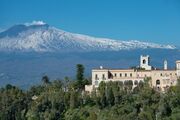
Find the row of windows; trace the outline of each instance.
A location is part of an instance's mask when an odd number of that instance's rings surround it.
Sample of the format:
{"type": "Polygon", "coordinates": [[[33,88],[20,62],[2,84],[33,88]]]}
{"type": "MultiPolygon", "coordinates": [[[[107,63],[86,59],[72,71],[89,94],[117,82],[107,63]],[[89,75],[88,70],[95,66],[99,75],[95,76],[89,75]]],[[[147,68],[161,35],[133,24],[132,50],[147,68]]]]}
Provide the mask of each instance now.
{"type": "MultiPolygon", "coordinates": [[[[102,80],[106,80],[105,75],[106,74],[102,74],[102,80]]],[[[97,74],[95,74],[95,80],[99,80],[99,78],[97,74]]]]}
{"type": "MultiPolygon", "coordinates": [[[[135,85],[139,85],[138,84],[140,81],[138,83],[138,80],[136,80],[131,84],[135,85]]],[[[95,83],[96,87],[97,85],[98,87],[99,81],[96,80],[95,83]]],[[[126,82],[125,80],[124,82],[126,82]]],[[[128,80],[127,79],[127,81],[128,81],[128,80]]],[[[142,82],[143,81],[141,81],[141,82],[142,82]]]]}
{"type": "MultiPolygon", "coordinates": [[[[160,73],[160,76],[166,75],[164,76],[171,75],[172,75],[172,73],[168,74],[169,73],[162,74],[164,73],[160,73]]],[[[177,75],[176,72],[175,75],[177,75]]]]}
{"type": "MultiPolygon", "coordinates": [[[[125,73],[124,72],[124,76],[121,72],[119,75],[119,77],[125,76],[123,77],[129,77],[127,76],[132,77],[132,73],[129,74],[125,73]]],[[[99,79],[98,74],[95,74],[95,79],[98,80],[99,79]]],[[[105,80],[106,78],[105,79],[105,74],[102,74],[102,79],[105,80]]],[[[117,77],[117,73],[115,73],[113,77],[117,77]]]]}
{"type": "MultiPolygon", "coordinates": [[[[114,73],[114,75],[112,77],[129,77],[127,76],[132,77],[132,73],[127,74],[129,73],[119,73],[121,74],[114,73]],[[118,75],[119,75],[120,76],[118,76],[118,75]]],[[[106,80],[105,75],[106,74],[102,74],[101,78],[103,79],[101,80],[106,80]]],[[[98,74],[95,74],[95,79],[98,80],[99,79],[98,74]]],[[[160,77],[161,76],[165,75],[162,73],[160,73],[160,77]]],[[[147,77],[146,73],[144,76],[145,77],[147,77]]],[[[166,76],[168,74],[166,73],[165,73],[166,76]]],[[[172,73],[169,74],[172,75],[172,73]]],[[[176,76],[176,73],[175,74],[176,76]]],[[[139,78],[139,75],[138,76],[139,78]]]]}
{"type": "MultiPolygon", "coordinates": [[[[167,75],[172,75],[172,73],[169,74],[165,73],[166,74],[160,73],[160,76],[167,75]]],[[[128,75],[129,74],[125,73],[124,72],[124,77],[127,77],[128,75]]],[[[123,75],[121,72],[119,75],[119,77],[122,77],[123,75]]],[[[115,72],[114,77],[117,77],[117,73],[116,74],[115,72]]],[[[132,77],[132,73],[130,73],[129,76],[132,77]]],[[[147,77],[146,73],[145,75],[144,73],[144,77],[147,77]]],[[[176,72],[175,75],[177,75],[176,72]]],[[[139,76],[139,75],[138,74],[138,76],[139,76]]]]}
{"type": "MultiPolygon", "coordinates": [[[[128,76],[127,72],[126,74],[125,72],[124,75],[126,78],[128,76]]],[[[121,72],[119,75],[119,77],[122,77],[123,75],[121,72]]],[[[117,73],[116,74],[115,72],[114,77],[117,77],[117,73]]],[[[132,77],[132,73],[130,73],[129,76],[132,77]]]]}

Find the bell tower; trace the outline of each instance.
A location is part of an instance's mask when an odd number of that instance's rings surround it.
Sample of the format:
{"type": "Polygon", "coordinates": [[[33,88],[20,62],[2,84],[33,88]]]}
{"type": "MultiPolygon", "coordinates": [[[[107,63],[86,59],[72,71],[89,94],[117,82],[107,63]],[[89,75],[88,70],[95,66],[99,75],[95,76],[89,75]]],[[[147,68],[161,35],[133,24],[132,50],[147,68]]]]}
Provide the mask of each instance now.
{"type": "Polygon", "coordinates": [[[153,68],[149,65],[150,63],[150,59],[149,55],[143,56],[142,54],[140,57],[140,67],[145,69],[146,70],[151,70],[153,68]]]}
{"type": "Polygon", "coordinates": [[[177,76],[180,77],[180,60],[176,61],[176,66],[177,76]]]}
{"type": "Polygon", "coordinates": [[[168,66],[167,68],[167,60],[164,60],[164,70],[167,70],[168,66]]]}

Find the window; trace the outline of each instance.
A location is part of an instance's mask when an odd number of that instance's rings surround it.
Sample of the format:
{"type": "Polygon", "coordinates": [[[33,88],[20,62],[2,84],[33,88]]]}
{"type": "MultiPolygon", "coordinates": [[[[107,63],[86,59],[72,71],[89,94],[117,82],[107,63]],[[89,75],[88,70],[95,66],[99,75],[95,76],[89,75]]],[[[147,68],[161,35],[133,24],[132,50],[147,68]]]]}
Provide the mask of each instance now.
{"type": "Polygon", "coordinates": [[[130,77],[132,77],[132,73],[130,73],[130,77]]]}
{"type": "Polygon", "coordinates": [[[156,87],[158,88],[156,89],[160,91],[160,87],[156,87]]]}
{"type": "Polygon", "coordinates": [[[162,72],[160,75],[162,76],[162,72]]]}
{"type": "Polygon", "coordinates": [[[127,77],[127,73],[125,73],[125,77],[127,77]]]}
{"type": "Polygon", "coordinates": [[[105,79],[105,75],[103,73],[102,78],[104,81],[105,79]]]}
{"type": "Polygon", "coordinates": [[[120,73],[120,77],[122,77],[122,73],[120,73]]]}
{"type": "Polygon", "coordinates": [[[98,80],[98,76],[99,75],[95,74],[95,80],[98,80]]]}
{"type": "Polygon", "coordinates": [[[146,60],[144,58],[143,63],[144,64],[146,64],[146,60]]]}
{"type": "Polygon", "coordinates": [[[160,80],[156,80],[156,85],[160,85],[160,80]]]}
{"type": "Polygon", "coordinates": [[[118,75],[115,73],[114,76],[115,77],[118,75]]]}

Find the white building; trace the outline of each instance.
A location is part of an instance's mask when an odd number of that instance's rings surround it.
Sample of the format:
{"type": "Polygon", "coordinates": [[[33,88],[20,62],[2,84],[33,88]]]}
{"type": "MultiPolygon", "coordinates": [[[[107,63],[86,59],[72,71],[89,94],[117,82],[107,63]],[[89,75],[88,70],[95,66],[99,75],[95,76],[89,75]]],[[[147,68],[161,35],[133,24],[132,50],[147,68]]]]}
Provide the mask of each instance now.
{"type": "Polygon", "coordinates": [[[101,81],[107,82],[112,81],[121,81],[123,82],[128,80],[132,80],[133,82],[133,87],[135,87],[137,82],[142,81],[145,79],[143,78],[151,77],[150,85],[151,87],[159,89],[160,91],[164,91],[169,87],[176,84],[177,82],[178,77],[180,77],[180,60],[178,61],[176,61],[176,69],[171,70],[167,68],[167,61],[164,61],[164,69],[159,70],[155,69],[153,70],[151,66],[150,65],[150,57],[148,56],[141,56],[140,59],[140,69],[111,69],[103,68],[102,66],[98,69],[93,69],[92,72],[92,84],[90,85],[86,85],[85,87],[85,91],[91,92],[96,89],[99,85],[101,81]]]}

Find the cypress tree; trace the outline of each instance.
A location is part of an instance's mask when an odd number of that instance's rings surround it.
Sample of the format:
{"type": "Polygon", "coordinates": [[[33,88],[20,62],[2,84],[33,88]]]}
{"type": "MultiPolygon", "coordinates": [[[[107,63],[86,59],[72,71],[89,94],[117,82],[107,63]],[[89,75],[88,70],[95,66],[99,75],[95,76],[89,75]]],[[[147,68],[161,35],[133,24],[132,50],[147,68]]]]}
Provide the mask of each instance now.
{"type": "Polygon", "coordinates": [[[84,66],[81,64],[77,64],[76,68],[77,68],[76,78],[77,82],[76,84],[76,88],[81,90],[84,89],[84,66]]]}

